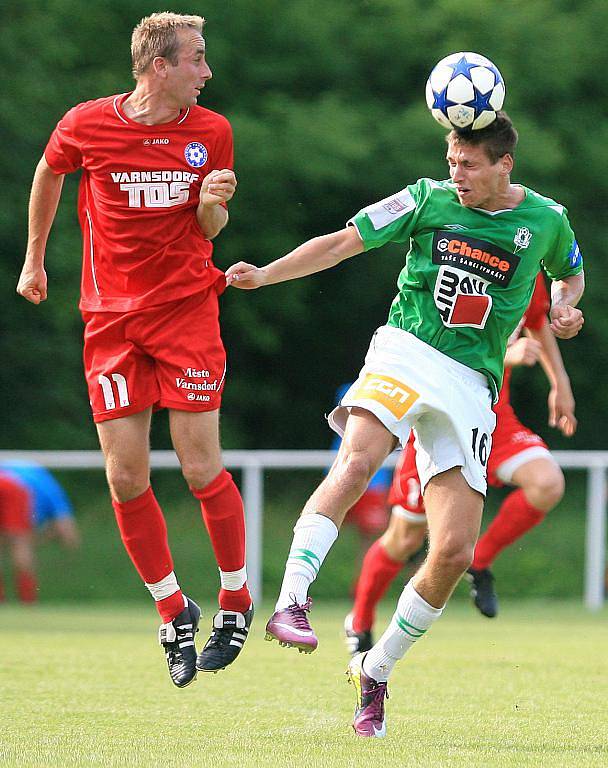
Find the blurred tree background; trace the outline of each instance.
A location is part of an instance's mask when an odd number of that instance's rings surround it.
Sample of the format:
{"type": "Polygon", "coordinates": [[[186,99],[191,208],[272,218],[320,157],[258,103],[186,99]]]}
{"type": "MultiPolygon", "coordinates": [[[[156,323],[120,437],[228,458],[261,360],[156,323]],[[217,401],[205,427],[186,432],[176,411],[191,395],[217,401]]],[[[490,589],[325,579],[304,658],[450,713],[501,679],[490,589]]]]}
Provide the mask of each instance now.
{"type": "MultiPolygon", "coordinates": [[[[307,238],[339,228],[358,209],[397,190],[420,176],[446,177],[443,132],[427,114],[423,87],[433,63],[454,50],[478,50],[500,67],[507,84],[506,107],[521,134],[514,178],[567,205],[586,261],[585,329],[579,339],[561,345],[578,402],[579,433],[569,442],[546,429],[546,384],[539,370],[516,373],[514,402],[524,421],[545,435],[556,448],[607,448],[603,428],[606,397],[602,384],[607,367],[608,314],[599,272],[607,199],[608,123],[605,119],[608,52],[598,36],[608,25],[608,5],[602,0],[582,0],[574,5],[563,0],[352,0],[207,0],[202,4],[172,6],[168,9],[205,15],[208,59],[215,75],[199,101],[229,117],[234,127],[239,190],[231,206],[231,223],[216,241],[216,263],[224,268],[241,258],[264,264],[307,238]]],[[[129,43],[132,27],[144,15],[167,8],[142,0],[91,0],[85,8],[78,0],[5,0],[0,48],[5,71],[0,99],[3,179],[0,213],[0,276],[4,299],[0,305],[0,386],[2,393],[1,448],[93,448],[97,445],[82,372],[80,318],[77,309],[81,247],[75,205],[78,176],[68,178],[48,248],[49,301],[36,308],[14,294],[26,242],[27,202],[32,174],[50,133],[60,116],[75,103],[131,89],[129,43]]],[[[323,417],[331,405],[335,388],[358,373],[372,330],[385,320],[403,258],[401,248],[384,248],[317,276],[251,293],[228,291],[223,298],[223,334],[229,354],[229,378],[223,405],[223,441],[226,448],[325,448],[331,439],[323,417]]],[[[156,418],[154,447],[168,446],[165,418],[156,418]]]]}

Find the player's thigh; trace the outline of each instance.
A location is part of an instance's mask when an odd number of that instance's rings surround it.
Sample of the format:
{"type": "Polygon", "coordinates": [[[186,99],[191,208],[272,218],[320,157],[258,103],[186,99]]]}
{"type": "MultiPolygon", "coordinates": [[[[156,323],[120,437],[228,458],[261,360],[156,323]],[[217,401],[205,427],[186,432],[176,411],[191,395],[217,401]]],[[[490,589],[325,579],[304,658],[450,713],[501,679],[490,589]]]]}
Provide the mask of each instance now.
{"type": "Polygon", "coordinates": [[[140,313],[86,313],[82,314],[85,321],[84,342],[84,367],[94,421],[98,423],[128,416],[145,410],[159,401],[160,395],[153,359],[138,345],[134,332],[140,313]]]}
{"type": "Polygon", "coordinates": [[[423,545],[427,532],[426,517],[424,514],[418,515],[415,520],[410,517],[406,517],[395,512],[393,507],[388,527],[382,537],[382,541],[389,554],[394,553],[400,555],[395,559],[402,559],[403,555],[411,553],[418,550],[423,545]]]}
{"type": "Polygon", "coordinates": [[[105,459],[107,476],[113,495],[121,501],[133,498],[146,490],[149,484],[149,438],[152,408],[148,408],[143,411],[123,417],[96,423],[100,443],[105,459]]]}
{"type": "Polygon", "coordinates": [[[541,510],[548,511],[560,501],[565,489],[565,480],[561,469],[548,451],[546,456],[538,456],[522,464],[512,473],[511,484],[523,489],[530,503],[541,510]]]}
{"type": "Polygon", "coordinates": [[[214,479],[219,473],[223,466],[220,447],[219,432],[219,410],[195,412],[169,409],[169,416],[170,429],[172,442],[181,465],[183,474],[190,485],[196,488],[202,488],[214,479]]]}
{"type": "Polygon", "coordinates": [[[471,553],[479,534],[483,510],[484,496],[468,484],[459,467],[455,467],[432,477],[425,488],[424,498],[429,534],[429,552],[442,551],[448,556],[457,556],[460,552],[464,557],[471,553]]]}
{"type": "Polygon", "coordinates": [[[15,478],[8,475],[0,475],[0,531],[10,536],[15,535],[27,534],[31,531],[33,526],[32,497],[27,487],[15,478]]]}
{"type": "Polygon", "coordinates": [[[351,465],[356,465],[357,470],[372,477],[395,447],[397,439],[374,414],[364,408],[352,407],[347,419],[343,437],[337,456],[330,470],[330,475],[338,470],[343,471],[351,465]]]}
{"type": "Polygon", "coordinates": [[[218,299],[215,289],[211,288],[162,307],[162,312],[142,318],[140,337],[142,347],[154,361],[156,377],[160,391],[159,403],[162,408],[191,412],[217,411],[220,407],[222,393],[226,377],[226,356],[220,333],[218,299]]]}

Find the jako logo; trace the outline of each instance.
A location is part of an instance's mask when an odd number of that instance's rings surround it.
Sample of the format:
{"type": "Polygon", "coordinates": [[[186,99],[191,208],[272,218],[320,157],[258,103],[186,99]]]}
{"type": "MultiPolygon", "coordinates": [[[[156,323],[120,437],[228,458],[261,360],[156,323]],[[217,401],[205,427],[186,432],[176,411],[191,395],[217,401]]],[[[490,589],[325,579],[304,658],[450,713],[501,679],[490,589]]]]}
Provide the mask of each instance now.
{"type": "Polygon", "coordinates": [[[374,400],[381,404],[394,416],[399,420],[407,413],[419,397],[418,393],[400,381],[384,375],[368,373],[354,395],[354,399],[361,399],[374,400]]]}

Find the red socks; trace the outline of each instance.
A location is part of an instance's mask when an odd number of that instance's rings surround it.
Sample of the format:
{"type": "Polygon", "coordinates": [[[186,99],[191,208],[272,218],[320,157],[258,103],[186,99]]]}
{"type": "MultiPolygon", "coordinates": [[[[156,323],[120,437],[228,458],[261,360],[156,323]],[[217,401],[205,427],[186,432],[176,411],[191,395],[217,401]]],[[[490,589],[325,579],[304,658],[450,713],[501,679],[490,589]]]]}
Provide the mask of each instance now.
{"type": "Polygon", "coordinates": [[[519,489],[509,494],[503,502],[495,518],[478,541],[475,550],[472,568],[478,570],[488,568],[502,550],[518,539],[525,533],[540,522],[545,516],[545,512],[536,508],[529,503],[523,491],[519,489]]]}
{"type": "Polygon", "coordinates": [[[353,631],[360,632],[371,629],[374,623],[376,606],[404,564],[394,560],[389,557],[379,538],[369,549],[364,558],[358,582],[352,614],[353,620],[353,631]]]}
{"type": "MultiPolygon", "coordinates": [[[[161,510],[150,486],[144,493],[134,499],[124,502],[112,501],[122,540],[129,555],[139,574],[148,587],[162,581],[173,573],[173,563],[168,544],[166,524],[161,510]]],[[[177,616],[184,608],[184,598],[173,575],[172,585],[163,590],[150,590],[156,601],[156,606],[163,622],[167,623],[177,616]],[[164,594],[172,589],[176,590],[169,595],[164,594]]]]}
{"type": "Polygon", "coordinates": [[[35,574],[33,572],[22,570],[15,570],[15,586],[19,600],[24,603],[34,603],[37,599],[37,582],[35,574]]]}
{"type": "Polygon", "coordinates": [[[245,526],[243,504],[240,494],[229,472],[224,468],[217,477],[203,489],[190,488],[194,496],[200,500],[203,519],[207,528],[220,572],[222,587],[219,594],[219,604],[222,609],[241,612],[248,610],[251,604],[251,597],[246,583],[245,564],[245,526]]]}

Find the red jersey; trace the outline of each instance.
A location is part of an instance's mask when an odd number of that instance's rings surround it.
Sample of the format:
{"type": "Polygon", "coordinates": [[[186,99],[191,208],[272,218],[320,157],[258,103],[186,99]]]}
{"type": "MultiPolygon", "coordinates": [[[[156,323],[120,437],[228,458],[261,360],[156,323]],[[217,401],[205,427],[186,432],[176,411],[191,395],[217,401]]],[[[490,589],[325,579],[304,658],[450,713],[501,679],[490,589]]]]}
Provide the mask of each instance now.
{"type": "MultiPolygon", "coordinates": [[[[520,322],[508,341],[509,346],[520,338],[523,328],[535,330],[541,329],[547,316],[550,306],[550,300],[542,273],[538,273],[533,293],[529,304],[520,322]]],[[[505,367],[503,383],[499,394],[499,398],[493,409],[496,413],[501,406],[509,403],[510,399],[510,389],[511,367],[505,367]]]]}
{"type": "Polygon", "coordinates": [[[203,235],[195,216],[202,180],[212,169],[233,168],[233,144],[230,124],[223,116],[198,106],[183,110],[174,122],[149,126],[133,121],[124,114],[122,106],[129,93],[78,104],[58,122],[45,150],[46,162],[58,175],[82,168],[78,204],[78,214],[83,236],[83,261],[80,308],[89,311],[126,312],[175,300],[200,292],[223,277],[212,261],[212,243],[203,235]]]}

